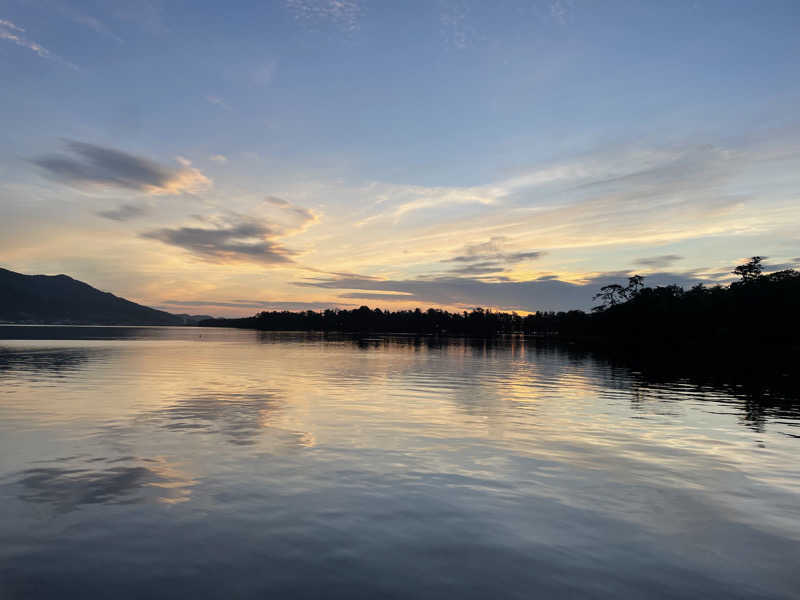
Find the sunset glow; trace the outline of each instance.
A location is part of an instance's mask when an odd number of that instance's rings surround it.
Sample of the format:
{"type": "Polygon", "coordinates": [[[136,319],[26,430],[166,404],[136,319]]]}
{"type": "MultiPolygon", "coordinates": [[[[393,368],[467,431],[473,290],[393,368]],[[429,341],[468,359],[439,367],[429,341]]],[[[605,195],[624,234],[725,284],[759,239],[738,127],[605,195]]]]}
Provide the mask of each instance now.
{"type": "Polygon", "coordinates": [[[471,1],[400,3],[384,11],[367,2],[296,1],[234,5],[221,20],[207,3],[180,5],[144,1],[136,12],[113,4],[7,3],[0,10],[0,69],[5,83],[0,105],[4,119],[0,149],[0,255],[3,267],[23,273],[66,274],[137,302],[179,313],[246,316],[262,309],[317,309],[336,306],[491,308],[522,311],[588,308],[598,287],[637,272],[658,283],[728,282],[734,259],[764,253],[772,270],[794,267],[800,259],[796,225],[800,220],[800,138],[796,65],[800,13],[795,3],[595,3],[561,0],[503,3],[502,10],[471,1]]]}

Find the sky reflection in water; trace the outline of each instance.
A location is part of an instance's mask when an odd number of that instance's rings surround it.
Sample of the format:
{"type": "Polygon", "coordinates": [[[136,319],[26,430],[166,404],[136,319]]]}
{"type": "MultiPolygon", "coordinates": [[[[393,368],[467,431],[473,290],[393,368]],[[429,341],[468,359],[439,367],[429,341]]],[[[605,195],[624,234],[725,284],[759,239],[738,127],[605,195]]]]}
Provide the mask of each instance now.
{"type": "Polygon", "coordinates": [[[595,357],[508,340],[497,344],[456,340],[445,343],[398,338],[326,339],[316,336],[182,328],[18,328],[0,327],[0,594],[3,598],[115,596],[125,598],[156,597],[371,597],[792,598],[800,586],[800,475],[796,460],[800,419],[795,403],[759,404],[748,396],[686,382],[652,381],[595,357]]]}

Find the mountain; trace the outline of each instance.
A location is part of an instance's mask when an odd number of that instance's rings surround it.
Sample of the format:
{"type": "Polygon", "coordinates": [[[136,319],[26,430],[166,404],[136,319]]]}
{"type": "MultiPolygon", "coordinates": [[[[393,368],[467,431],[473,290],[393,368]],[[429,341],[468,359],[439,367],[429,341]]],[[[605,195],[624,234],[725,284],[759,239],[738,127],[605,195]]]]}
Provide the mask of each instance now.
{"type": "Polygon", "coordinates": [[[65,275],[27,275],[0,268],[0,322],[47,324],[154,325],[176,325],[193,324],[196,320],[188,316],[174,314],[140,305],[107,292],[103,292],[87,284],[65,275]]]}

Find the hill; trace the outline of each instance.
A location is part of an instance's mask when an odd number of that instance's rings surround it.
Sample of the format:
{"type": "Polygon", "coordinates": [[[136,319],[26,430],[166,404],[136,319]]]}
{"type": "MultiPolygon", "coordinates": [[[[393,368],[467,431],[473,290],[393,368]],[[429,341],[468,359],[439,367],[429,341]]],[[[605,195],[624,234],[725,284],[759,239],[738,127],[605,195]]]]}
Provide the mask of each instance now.
{"type": "Polygon", "coordinates": [[[64,275],[27,275],[0,268],[0,322],[42,324],[158,325],[181,325],[193,322],[190,318],[147,307],[99,290],[85,283],[64,275]]]}

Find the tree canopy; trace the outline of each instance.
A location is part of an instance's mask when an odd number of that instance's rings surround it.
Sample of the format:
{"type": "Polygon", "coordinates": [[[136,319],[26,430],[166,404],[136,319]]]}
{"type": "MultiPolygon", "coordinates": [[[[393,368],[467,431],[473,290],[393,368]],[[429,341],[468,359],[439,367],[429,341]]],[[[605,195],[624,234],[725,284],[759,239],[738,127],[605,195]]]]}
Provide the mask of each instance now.
{"type": "Polygon", "coordinates": [[[604,286],[595,297],[600,303],[590,314],[577,310],[554,312],[542,311],[522,316],[514,312],[497,312],[480,308],[459,312],[452,312],[435,308],[391,311],[363,306],[353,310],[331,309],[320,311],[265,311],[245,319],[216,319],[200,323],[209,326],[226,326],[285,331],[364,332],[487,336],[505,333],[518,333],[553,336],[571,339],[593,339],[611,342],[636,341],[654,343],[666,341],[689,341],[796,342],[800,337],[800,272],[792,269],[763,274],[762,257],[755,256],[732,271],[741,278],[729,285],[705,286],[701,284],[687,290],[677,285],[646,287],[644,276],[632,275],[625,286],[614,284],[604,286]]]}

